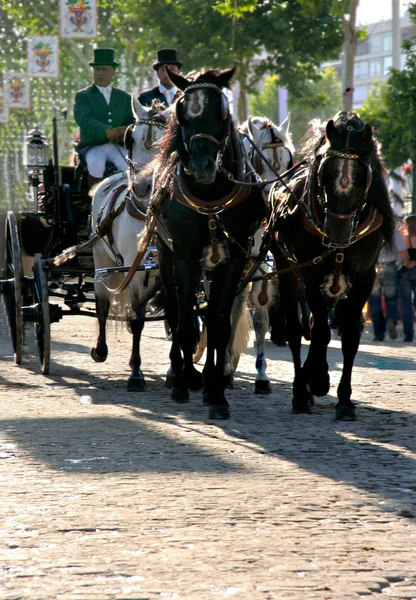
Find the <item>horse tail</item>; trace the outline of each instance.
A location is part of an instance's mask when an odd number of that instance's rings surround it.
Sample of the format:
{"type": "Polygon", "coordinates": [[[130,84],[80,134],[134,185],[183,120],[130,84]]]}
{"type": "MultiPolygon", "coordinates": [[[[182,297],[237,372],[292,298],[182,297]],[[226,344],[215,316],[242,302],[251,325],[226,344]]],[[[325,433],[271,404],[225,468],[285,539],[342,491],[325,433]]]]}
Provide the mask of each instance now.
{"type": "Polygon", "coordinates": [[[247,304],[249,290],[247,285],[245,290],[238,295],[234,300],[231,316],[231,324],[232,328],[230,340],[228,346],[228,355],[231,368],[233,372],[236,370],[241,355],[250,345],[252,322],[251,315],[247,304]]]}
{"type": "Polygon", "coordinates": [[[207,333],[205,320],[204,319],[202,331],[199,342],[197,346],[193,355],[193,363],[195,364],[199,362],[206,348],[207,342],[207,333]]]}

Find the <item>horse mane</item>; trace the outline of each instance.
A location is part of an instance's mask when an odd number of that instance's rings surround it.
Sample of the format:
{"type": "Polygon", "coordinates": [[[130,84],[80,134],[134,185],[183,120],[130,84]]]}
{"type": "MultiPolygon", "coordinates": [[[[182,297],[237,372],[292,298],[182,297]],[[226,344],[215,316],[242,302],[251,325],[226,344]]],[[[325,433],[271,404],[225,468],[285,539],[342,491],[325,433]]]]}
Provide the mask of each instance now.
{"type": "MultiPolygon", "coordinates": [[[[382,227],[384,238],[386,243],[390,243],[395,225],[395,220],[392,212],[388,189],[386,182],[386,170],[382,163],[380,146],[373,134],[369,147],[369,158],[372,171],[372,182],[369,191],[367,201],[380,211],[384,217],[382,227]]],[[[299,153],[302,157],[309,156],[316,156],[320,154],[326,142],[325,130],[327,123],[318,119],[314,119],[310,122],[308,130],[301,140],[301,146],[299,153]]],[[[333,118],[333,122],[335,127],[341,134],[347,131],[347,126],[352,126],[354,130],[359,132],[364,130],[365,124],[357,113],[352,113],[345,111],[339,111],[333,118]]]]}

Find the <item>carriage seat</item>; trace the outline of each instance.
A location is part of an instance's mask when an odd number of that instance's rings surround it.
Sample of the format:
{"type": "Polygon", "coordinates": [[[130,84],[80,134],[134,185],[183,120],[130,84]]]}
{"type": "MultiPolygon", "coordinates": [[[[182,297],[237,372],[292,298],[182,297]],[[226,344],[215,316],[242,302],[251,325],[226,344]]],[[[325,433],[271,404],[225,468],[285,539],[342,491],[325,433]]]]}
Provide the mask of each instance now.
{"type": "MultiPolygon", "coordinates": [[[[85,160],[85,152],[82,152],[82,148],[80,153],[77,149],[76,144],[74,144],[74,152],[73,150],[74,157],[75,169],[74,174],[76,191],[79,193],[84,186],[83,183],[88,178],[83,175],[88,175],[88,171],[87,164],[85,160]]],[[[104,174],[104,178],[108,177],[119,170],[117,168],[112,162],[107,161],[104,174]]],[[[89,148],[87,147],[85,151],[89,148]]]]}

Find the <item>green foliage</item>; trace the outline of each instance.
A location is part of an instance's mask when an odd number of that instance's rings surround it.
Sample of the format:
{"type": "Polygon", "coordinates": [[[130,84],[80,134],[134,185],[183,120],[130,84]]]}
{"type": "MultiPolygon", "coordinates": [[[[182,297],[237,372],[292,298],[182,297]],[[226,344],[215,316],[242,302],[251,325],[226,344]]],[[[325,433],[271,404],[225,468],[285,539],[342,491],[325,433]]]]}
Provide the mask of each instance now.
{"type": "Polygon", "coordinates": [[[342,108],[342,100],[341,83],[337,77],[337,73],[333,67],[329,67],[316,74],[315,78],[304,82],[302,88],[298,94],[289,94],[288,103],[288,107],[291,114],[291,132],[295,146],[298,145],[301,139],[308,129],[309,123],[315,118],[326,121],[332,117],[342,108]]]}
{"type": "MultiPolygon", "coordinates": [[[[361,117],[373,126],[375,134],[381,145],[383,158],[388,168],[393,169],[412,159],[412,164],[416,166],[416,54],[408,52],[405,66],[402,71],[393,70],[387,82],[372,87],[361,112],[361,117]]],[[[413,187],[412,212],[416,212],[416,169],[413,169],[413,187]]]]}
{"type": "Polygon", "coordinates": [[[267,117],[277,124],[281,122],[279,111],[279,82],[277,77],[273,76],[266,79],[263,91],[259,94],[253,95],[250,100],[250,115],[255,116],[262,116],[267,117]]]}
{"type": "Polygon", "coordinates": [[[373,87],[361,112],[363,118],[372,124],[376,135],[381,143],[384,160],[389,168],[395,168],[410,159],[416,164],[416,89],[415,85],[416,77],[416,56],[412,53],[408,53],[405,68],[401,71],[394,70],[386,83],[373,87]]]}
{"type": "MultiPolygon", "coordinates": [[[[243,90],[253,91],[257,82],[266,75],[273,75],[279,78],[280,84],[296,94],[303,87],[302,80],[313,80],[317,67],[324,61],[338,56],[343,39],[340,5],[346,1],[321,0],[205,0],[98,0],[99,35],[95,40],[60,39],[59,62],[60,70],[58,79],[31,79],[31,110],[12,111],[12,118],[8,124],[0,126],[0,140],[10,146],[22,145],[22,133],[38,122],[51,141],[51,117],[62,109],[68,109],[70,121],[60,127],[61,158],[67,160],[76,127],[72,117],[72,105],[75,91],[89,85],[92,76],[88,65],[94,46],[112,47],[121,63],[117,79],[125,90],[135,93],[151,84],[152,70],[151,66],[159,47],[176,47],[184,65],[184,72],[205,67],[225,68],[234,64],[238,66],[238,79],[243,90]]],[[[27,70],[27,35],[57,35],[59,31],[59,0],[0,0],[0,70],[27,70]]]]}

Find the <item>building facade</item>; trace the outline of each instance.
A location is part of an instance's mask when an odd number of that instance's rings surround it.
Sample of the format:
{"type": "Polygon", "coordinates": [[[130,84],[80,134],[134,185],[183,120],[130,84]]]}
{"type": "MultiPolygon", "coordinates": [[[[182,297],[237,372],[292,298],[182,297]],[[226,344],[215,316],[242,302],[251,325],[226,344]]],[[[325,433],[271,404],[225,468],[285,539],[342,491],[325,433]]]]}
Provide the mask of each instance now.
{"type": "MultiPolygon", "coordinates": [[[[393,62],[393,43],[392,20],[387,20],[367,26],[367,37],[357,44],[354,73],[354,108],[359,108],[363,106],[370,87],[377,81],[385,81],[388,79],[393,62]]],[[[410,22],[408,12],[400,20],[400,32],[401,42],[411,37],[416,36],[416,26],[410,22]]],[[[401,66],[403,67],[405,59],[405,55],[401,54],[401,66]]]]}

